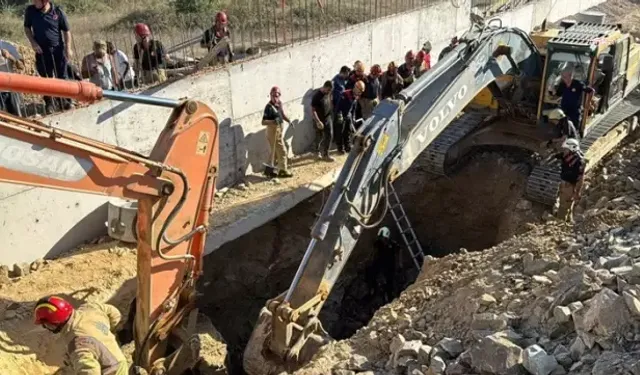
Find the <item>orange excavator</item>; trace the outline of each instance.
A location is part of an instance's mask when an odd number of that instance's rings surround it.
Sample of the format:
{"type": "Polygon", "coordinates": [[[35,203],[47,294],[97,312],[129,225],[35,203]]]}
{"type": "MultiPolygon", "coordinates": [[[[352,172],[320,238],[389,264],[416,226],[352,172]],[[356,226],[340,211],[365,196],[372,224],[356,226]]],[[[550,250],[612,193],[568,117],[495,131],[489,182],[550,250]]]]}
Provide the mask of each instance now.
{"type": "Polygon", "coordinates": [[[196,344],[183,334],[195,326],[195,283],[202,271],[204,244],[212,207],[218,164],[218,119],[211,109],[203,103],[191,100],[180,101],[103,90],[88,82],[65,81],[6,73],[0,73],[0,90],[69,98],[90,103],[103,98],[174,108],[149,157],[131,151],[68,132],[37,122],[16,117],[0,112],[0,181],[4,182],[138,200],[138,208],[135,229],[137,236],[137,293],[133,332],[135,342],[134,369],[151,374],[179,374],[198,361],[196,344]],[[184,358],[191,358],[192,363],[187,364],[184,358]]]}

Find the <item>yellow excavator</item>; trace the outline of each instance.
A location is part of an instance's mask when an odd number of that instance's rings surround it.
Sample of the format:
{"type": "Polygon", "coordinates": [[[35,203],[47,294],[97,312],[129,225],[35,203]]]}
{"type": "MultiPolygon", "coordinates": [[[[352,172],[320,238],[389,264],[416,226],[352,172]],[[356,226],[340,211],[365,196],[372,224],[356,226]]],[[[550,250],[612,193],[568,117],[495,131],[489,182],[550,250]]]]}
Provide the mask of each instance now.
{"type": "MultiPolygon", "coordinates": [[[[417,267],[424,261],[424,253],[391,183],[408,169],[419,155],[425,151],[431,172],[444,174],[474,147],[486,145],[519,147],[540,154],[548,154],[545,144],[555,136],[546,114],[561,105],[553,90],[561,71],[571,67],[575,77],[594,89],[594,93],[583,95],[580,119],[576,126],[581,134],[581,147],[593,166],[636,127],[635,115],[640,109],[640,96],[634,92],[639,82],[639,45],[617,25],[589,23],[566,23],[557,28],[547,28],[545,21],[539,29],[529,34],[517,28],[504,27],[498,18],[487,23],[479,17],[472,14],[472,26],[460,39],[460,44],[394,100],[384,100],[354,136],[354,145],[311,233],[311,240],[290,286],[284,293],[268,301],[261,312],[244,354],[243,367],[250,375],[275,374],[294,371],[306,362],[331,339],[324,330],[318,316],[362,232],[379,225],[387,212],[391,212],[399,232],[417,267]],[[381,210],[380,218],[373,217],[381,210]]],[[[541,157],[530,174],[526,192],[529,199],[551,205],[555,203],[559,184],[559,164],[541,157]]]]}

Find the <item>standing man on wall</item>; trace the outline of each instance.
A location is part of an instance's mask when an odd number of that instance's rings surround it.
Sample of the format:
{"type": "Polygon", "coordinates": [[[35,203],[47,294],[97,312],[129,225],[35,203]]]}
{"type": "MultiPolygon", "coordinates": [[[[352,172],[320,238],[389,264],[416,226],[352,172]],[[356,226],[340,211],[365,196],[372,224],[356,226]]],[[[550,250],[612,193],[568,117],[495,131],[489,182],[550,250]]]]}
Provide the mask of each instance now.
{"type": "Polygon", "coordinates": [[[365,81],[366,77],[365,66],[361,61],[357,61],[354,65],[354,70],[350,72],[346,86],[346,89],[353,89],[357,81],[365,81]]]}
{"type": "Polygon", "coordinates": [[[336,125],[334,131],[337,146],[339,154],[349,153],[351,149],[351,137],[353,130],[357,130],[356,122],[361,116],[361,112],[358,104],[358,100],[367,87],[363,81],[357,81],[353,89],[349,89],[344,91],[335,109],[336,113],[336,125]]]}
{"type": "Polygon", "coordinates": [[[166,76],[165,65],[169,62],[169,58],[166,54],[163,46],[161,42],[152,38],[150,29],[147,24],[139,23],[135,25],[135,34],[137,43],[133,46],[134,64],[135,73],[143,83],[148,85],[156,83],[162,83],[166,81],[166,76]]]}
{"type": "Polygon", "coordinates": [[[571,138],[565,140],[561,147],[562,152],[555,156],[561,160],[561,183],[559,191],[559,205],[557,213],[557,217],[562,220],[568,222],[573,222],[573,210],[575,202],[581,198],[582,187],[586,163],[584,156],[580,150],[580,146],[578,140],[571,138]]]}
{"type": "Polygon", "coordinates": [[[403,81],[403,88],[406,88],[415,81],[415,70],[416,56],[414,52],[411,50],[406,53],[405,58],[405,62],[398,69],[398,74],[402,77],[403,81]]]}
{"type": "MultiPolygon", "coordinates": [[[[20,73],[25,67],[24,62],[15,45],[4,40],[0,40],[0,72],[13,73],[20,73]]],[[[22,99],[20,93],[10,92],[0,92],[0,110],[5,111],[15,116],[22,116],[22,99]]]]}
{"type": "MultiPolygon", "coordinates": [[[[230,31],[228,27],[228,18],[226,13],[221,11],[216,14],[213,26],[205,31],[200,42],[200,46],[207,49],[209,51],[215,47],[222,39],[226,37],[230,38],[230,31]]],[[[230,42],[226,49],[218,53],[216,57],[218,62],[221,64],[232,62],[234,56],[232,44],[230,42]]]]}
{"type": "Polygon", "coordinates": [[[68,302],[62,298],[54,296],[48,296],[37,301],[34,311],[34,323],[43,327],[53,333],[61,336],[57,344],[67,348],[65,362],[73,374],[92,375],[128,375],[128,363],[118,344],[114,333],[121,320],[121,315],[117,308],[109,304],[89,303],[85,304],[76,309],[68,302]]]}
{"type": "Polygon", "coordinates": [[[314,123],[316,131],[315,145],[317,156],[320,159],[331,162],[336,160],[329,155],[329,150],[333,136],[333,124],[332,120],[333,114],[331,99],[331,95],[333,86],[331,81],[326,81],[324,84],[314,95],[311,102],[311,106],[314,123]]]}
{"type": "Polygon", "coordinates": [[[81,65],[81,73],[83,78],[87,78],[98,87],[107,90],[113,90],[117,83],[117,76],[115,62],[110,54],[107,53],[107,42],[100,40],[94,42],[93,47],[94,51],[83,58],[81,65]]]}
{"type": "Polygon", "coordinates": [[[404,84],[402,77],[398,74],[398,70],[394,62],[390,62],[387,71],[383,75],[381,79],[381,95],[382,99],[393,98],[402,91],[404,84]]]}
{"type": "Polygon", "coordinates": [[[380,79],[382,72],[380,65],[376,64],[371,67],[369,75],[365,79],[366,88],[359,101],[360,109],[361,107],[362,117],[365,121],[372,116],[373,109],[378,105],[381,97],[381,88],[380,79]]]}
{"type": "Polygon", "coordinates": [[[122,90],[125,89],[132,89],[134,86],[135,74],[130,64],[127,55],[123,51],[118,49],[113,42],[107,40],[107,52],[111,57],[115,64],[115,68],[117,75],[116,82],[118,89],[122,90]]]}
{"type": "Polygon", "coordinates": [[[268,176],[271,177],[281,177],[288,178],[294,176],[288,169],[287,151],[285,146],[283,124],[285,121],[290,124],[290,121],[284,112],[281,100],[281,92],[278,86],[273,86],[270,92],[270,100],[265,107],[262,121],[262,125],[266,126],[266,134],[267,140],[271,149],[271,156],[269,162],[270,163],[275,159],[277,163],[278,171],[277,176],[268,176]]]}
{"type": "Polygon", "coordinates": [[[430,70],[432,66],[431,63],[431,55],[430,53],[432,49],[432,45],[431,45],[430,41],[428,41],[424,43],[422,48],[421,51],[423,51],[425,55],[424,58],[424,69],[425,71],[430,70]]]}
{"type": "Polygon", "coordinates": [[[346,88],[348,78],[350,74],[350,68],[347,66],[342,66],[338,74],[333,78],[332,83],[333,87],[332,96],[332,103],[335,109],[337,105],[339,100],[343,93],[346,88]]]}
{"type": "MultiPolygon", "coordinates": [[[[60,7],[54,4],[49,0],[33,0],[31,5],[26,8],[24,19],[24,31],[36,55],[36,68],[40,77],[67,79],[67,63],[72,57],[70,25],[65,14],[60,7]]],[[[56,110],[53,98],[44,96],[46,113],[51,114],[56,110]]],[[[66,110],[72,107],[70,99],[61,99],[56,100],[62,109],[66,110]]]]}

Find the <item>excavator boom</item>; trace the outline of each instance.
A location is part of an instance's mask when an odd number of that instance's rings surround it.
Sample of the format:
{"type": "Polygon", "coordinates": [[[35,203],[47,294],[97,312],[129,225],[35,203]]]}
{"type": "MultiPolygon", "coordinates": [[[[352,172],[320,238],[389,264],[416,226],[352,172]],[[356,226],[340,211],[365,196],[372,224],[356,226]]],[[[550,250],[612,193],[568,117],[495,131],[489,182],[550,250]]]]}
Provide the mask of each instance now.
{"type": "Polygon", "coordinates": [[[311,231],[311,240],[289,289],[281,295],[267,302],[261,313],[244,354],[244,368],[250,375],[271,374],[293,370],[308,360],[327,340],[318,318],[319,313],[364,229],[376,227],[387,212],[389,184],[408,169],[421,152],[451,123],[462,109],[485,87],[489,87],[496,98],[500,96],[500,89],[495,83],[496,77],[506,74],[538,74],[541,64],[541,59],[535,46],[526,32],[519,29],[493,25],[476,24],[460,38],[460,45],[429,71],[401,93],[398,100],[386,100],[381,103],[355,136],[352,150],[320,215],[311,231]],[[372,218],[382,203],[384,209],[380,219],[372,218]]]}
{"type": "Polygon", "coordinates": [[[195,281],[201,272],[205,237],[211,211],[218,163],[218,120],[210,108],[196,101],[177,101],[106,91],[86,82],[76,82],[0,73],[0,91],[12,91],[71,98],[91,102],[105,97],[174,108],[153,149],[147,158],[137,153],[35,122],[0,113],[0,181],[11,183],[139,200],[136,224],[137,242],[137,295],[135,309],[134,337],[136,342],[135,365],[154,373],[172,372],[164,366],[177,361],[166,361],[168,336],[193,311],[195,295],[195,281]]]}

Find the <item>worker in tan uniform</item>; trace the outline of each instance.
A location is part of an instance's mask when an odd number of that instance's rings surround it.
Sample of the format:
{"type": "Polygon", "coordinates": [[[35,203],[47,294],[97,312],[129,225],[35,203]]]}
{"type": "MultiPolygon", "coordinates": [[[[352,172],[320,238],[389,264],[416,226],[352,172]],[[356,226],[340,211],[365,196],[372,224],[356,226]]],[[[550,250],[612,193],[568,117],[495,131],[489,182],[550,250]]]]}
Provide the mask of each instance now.
{"type": "Polygon", "coordinates": [[[125,357],[121,350],[113,333],[120,321],[121,315],[117,308],[111,305],[96,303],[87,303],[76,309],[68,302],[62,298],[55,296],[51,296],[40,299],[37,303],[34,311],[35,323],[41,325],[48,330],[62,336],[59,342],[67,347],[65,363],[72,374],[81,375],[128,375],[128,365],[125,357]]]}
{"type": "Polygon", "coordinates": [[[294,175],[288,170],[287,150],[284,139],[284,122],[291,124],[289,119],[284,112],[283,106],[281,100],[281,91],[277,86],[273,86],[270,92],[270,100],[265,107],[262,120],[262,125],[266,126],[266,135],[271,151],[270,164],[275,160],[279,171],[274,175],[268,175],[268,177],[281,177],[288,178],[294,175]]]}

